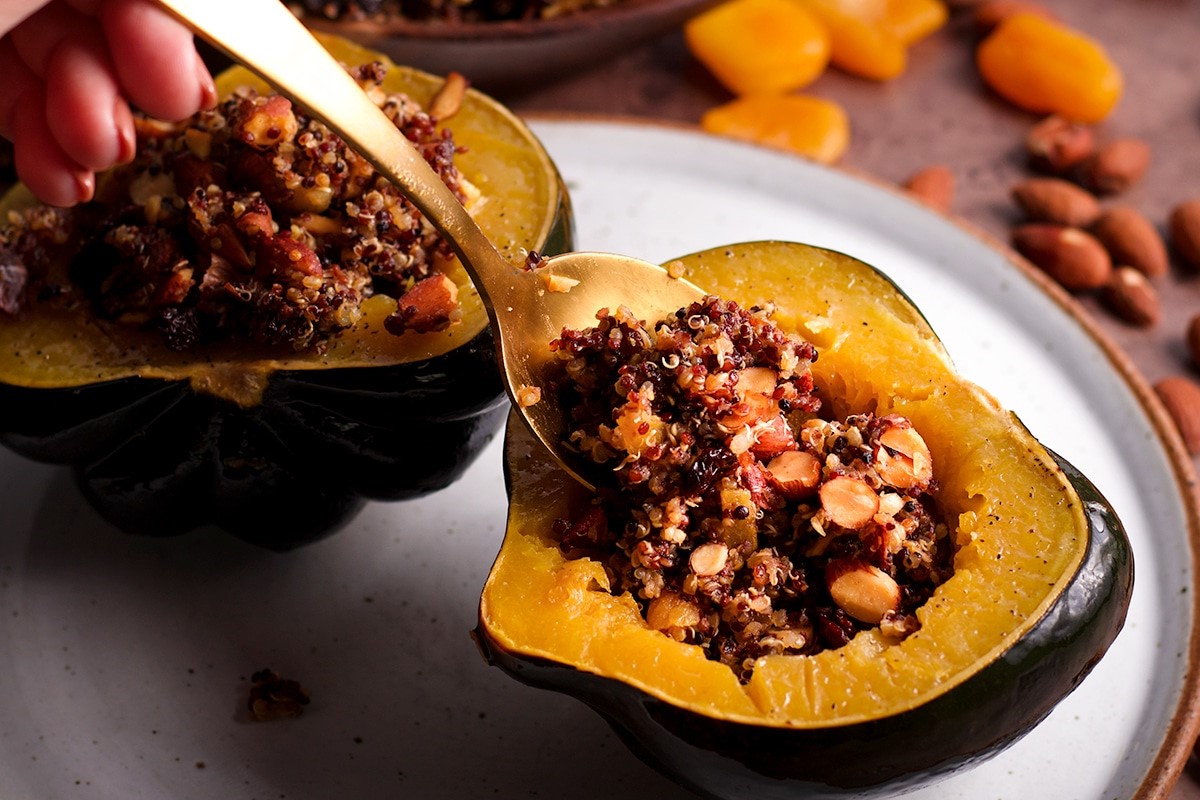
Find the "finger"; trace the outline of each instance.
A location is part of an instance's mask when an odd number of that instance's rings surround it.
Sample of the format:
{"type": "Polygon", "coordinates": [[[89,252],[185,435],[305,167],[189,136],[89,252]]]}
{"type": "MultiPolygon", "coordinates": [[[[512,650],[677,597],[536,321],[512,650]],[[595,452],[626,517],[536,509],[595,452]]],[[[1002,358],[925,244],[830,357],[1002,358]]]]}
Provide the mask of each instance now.
{"type": "Polygon", "coordinates": [[[90,199],[94,192],[94,175],[73,161],[56,142],[45,120],[45,95],[37,89],[32,89],[17,99],[12,120],[12,139],[14,146],[14,163],[18,177],[43,201],[51,205],[70,206],[90,199]]]}
{"type": "Polygon", "coordinates": [[[125,124],[125,102],[120,95],[116,77],[103,43],[97,34],[63,38],[54,52],[45,72],[46,118],[58,144],[73,161],[91,170],[103,170],[130,157],[133,144],[132,118],[128,120],[128,128],[118,124],[118,119],[125,124]]]}
{"type": "Polygon", "coordinates": [[[94,22],[63,3],[51,2],[44,6],[11,31],[10,36],[20,57],[36,75],[43,76],[54,51],[65,37],[77,35],[94,27],[94,22]]]}
{"type": "Polygon", "coordinates": [[[11,39],[5,37],[0,40],[0,76],[4,76],[0,83],[0,136],[12,139],[12,122],[18,100],[27,92],[39,86],[41,82],[20,57],[11,39]]]}
{"type": "Polygon", "coordinates": [[[170,120],[183,119],[215,103],[216,91],[211,77],[196,52],[191,33],[147,0],[107,0],[100,6],[100,16],[108,42],[122,42],[121,47],[110,50],[121,86],[129,100],[149,115],[170,120]]]}

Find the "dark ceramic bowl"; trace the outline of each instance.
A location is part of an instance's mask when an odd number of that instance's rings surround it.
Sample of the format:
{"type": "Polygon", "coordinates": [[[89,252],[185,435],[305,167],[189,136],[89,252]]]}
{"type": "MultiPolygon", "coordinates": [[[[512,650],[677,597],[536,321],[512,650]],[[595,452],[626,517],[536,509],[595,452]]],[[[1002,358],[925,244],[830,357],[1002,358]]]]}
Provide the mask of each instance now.
{"type": "Polygon", "coordinates": [[[384,53],[397,62],[440,74],[456,71],[467,77],[473,85],[490,92],[517,92],[539,86],[612,57],[635,44],[675,28],[695,14],[720,0],[623,0],[619,3],[556,18],[473,23],[400,20],[386,22],[324,19],[316,16],[303,18],[312,29],[338,34],[384,53]]]}

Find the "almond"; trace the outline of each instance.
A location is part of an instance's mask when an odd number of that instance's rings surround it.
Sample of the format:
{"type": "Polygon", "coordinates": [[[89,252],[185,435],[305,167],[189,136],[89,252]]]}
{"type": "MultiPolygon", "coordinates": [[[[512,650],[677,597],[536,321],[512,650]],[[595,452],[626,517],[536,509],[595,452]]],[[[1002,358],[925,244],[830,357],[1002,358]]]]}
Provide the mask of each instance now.
{"type": "Polygon", "coordinates": [[[1134,208],[1126,206],[1116,206],[1105,210],[1092,226],[1091,233],[1105,246],[1114,262],[1128,265],[1151,277],[1159,277],[1169,272],[1169,257],[1164,239],[1154,225],[1142,214],[1134,208]]]}
{"type": "Polygon", "coordinates": [[[459,73],[451,71],[446,75],[443,85],[439,88],[430,101],[427,114],[436,121],[444,121],[455,115],[460,109],[470,83],[468,79],[459,73]]]}
{"type": "Polygon", "coordinates": [[[901,600],[901,591],[895,579],[875,566],[855,559],[843,559],[829,562],[826,569],[826,581],[832,599],[852,617],[868,624],[878,624],[888,612],[898,608],[901,600]]]}
{"type": "Polygon", "coordinates": [[[1111,140],[1100,147],[1080,165],[1079,181],[1086,187],[1099,194],[1110,194],[1124,191],[1140,179],[1148,167],[1151,156],[1149,145],[1143,140],[1131,137],[1126,137],[1111,140]]]}
{"type": "Polygon", "coordinates": [[[819,483],[821,475],[821,461],[809,452],[800,450],[791,450],[779,454],[767,464],[766,471],[777,484],[782,494],[789,499],[798,499],[812,492],[819,483]]]}
{"type": "Polygon", "coordinates": [[[722,543],[706,543],[696,548],[692,553],[689,559],[689,566],[696,575],[707,577],[718,574],[727,565],[729,552],[728,547],[722,543]]]}
{"type": "Polygon", "coordinates": [[[1025,145],[1032,166],[1037,169],[1061,175],[1078,164],[1093,153],[1095,137],[1091,127],[1056,115],[1052,115],[1035,124],[1027,135],[1025,145]]]}
{"type": "Polygon", "coordinates": [[[867,482],[859,478],[848,476],[837,476],[820,486],[819,495],[822,507],[832,522],[844,528],[854,530],[862,527],[872,520],[879,508],[879,497],[867,482]]]}
{"type": "Polygon", "coordinates": [[[955,178],[953,173],[946,165],[931,165],[917,172],[904,181],[903,188],[920,201],[931,207],[944,212],[949,210],[953,202],[955,191],[955,178]]]}
{"type": "Polygon", "coordinates": [[[1101,207],[1096,197],[1086,190],[1062,178],[1028,178],[1012,187],[1013,198],[1031,221],[1053,223],[1066,226],[1088,227],[1101,215],[1101,207]]]}
{"type": "Polygon", "coordinates": [[[1176,376],[1159,380],[1154,386],[1154,390],[1175,423],[1184,445],[1188,452],[1193,455],[1200,455],[1200,384],[1186,377],[1176,376]]]}
{"type": "Polygon", "coordinates": [[[1016,227],[1013,232],[1013,243],[1017,250],[1065,288],[1072,291],[1083,291],[1102,288],[1112,276],[1112,262],[1107,252],[1097,239],[1080,229],[1045,223],[1030,223],[1016,227]]]}
{"type": "Polygon", "coordinates": [[[1200,269],[1200,197],[1180,203],[1172,212],[1169,219],[1169,231],[1172,245],[1181,259],[1192,269],[1200,269]]]}
{"type": "Polygon", "coordinates": [[[1196,314],[1190,321],[1186,331],[1185,337],[1188,350],[1194,366],[1200,369],[1200,314],[1196,314]]]}
{"type": "Polygon", "coordinates": [[[1111,281],[1104,287],[1103,294],[1104,300],[1110,309],[1123,320],[1140,327],[1148,327],[1157,324],[1161,315],[1160,303],[1158,293],[1142,271],[1129,266],[1120,266],[1115,269],[1111,281]]]}
{"type": "Polygon", "coordinates": [[[397,300],[397,310],[385,319],[385,328],[390,332],[397,335],[410,331],[425,333],[444,330],[457,321],[461,314],[458,304],[458,289],[453,280],[442,274],[436,274],[418,281],[397,300]]]}

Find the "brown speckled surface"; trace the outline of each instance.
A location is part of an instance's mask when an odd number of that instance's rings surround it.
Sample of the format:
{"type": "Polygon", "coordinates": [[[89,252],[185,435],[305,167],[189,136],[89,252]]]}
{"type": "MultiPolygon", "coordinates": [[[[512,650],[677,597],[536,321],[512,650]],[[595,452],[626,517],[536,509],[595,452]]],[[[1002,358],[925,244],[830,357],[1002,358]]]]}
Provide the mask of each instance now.
{"type": "MultiPolygon", "coordinates": [[[[890,84],[877,84],[829,71],[806,91],[836,100],[846,107],[853,125],[852,143],[842,164],[898,183],[918,169],[934,163],[948,164],[957,178],[957,195],[952,212],[1004,242],[1018,214],[1008,194],[1013,183],[1029,173],[1022,152],[1023,136],[1038,116],[1013,108],[987,91],[974,68],[973,51],[979,35],[967,14],[958,12],[945,29],[912,49],[907,73],[890,84]]],[[[1105,204],[1133,204],[1164,231],[1169,211],[1182,200],[1200,196],[1200,2],[1193,0],[1049,0],[1046,4],[1064,20],[1100,40],[1124,72],[1127,90],[1113,114],[1097,130],[1101,137],[1133,135],[1146,139],[1153,147],[1153,161],[1144,179],[1126,193],[1105,199],[1105,204]]],[[[691,58],[678,32],[632,49],[603,65],[530,90],[499,95],[520,113],[545,111],[598,113],[696,123],[705,109],[728,100],[730,96],[691,58]]],[[[1162,297],[1163,319],[1151,329],[1138,329],[1116,319],[1092,296],[1078,297],[1080,303],[1149,383],[1176,373],[1200,379],[1200,371],[1189,362],[1183,338],[1188,319],[1200,312],[1200,275],[1175,262],[1169,275],[1155,281],[1162,297]]],[[[1191,763],[1170,795],[1171,800],[1200,800],[1200,766],[1191,763]]]]}

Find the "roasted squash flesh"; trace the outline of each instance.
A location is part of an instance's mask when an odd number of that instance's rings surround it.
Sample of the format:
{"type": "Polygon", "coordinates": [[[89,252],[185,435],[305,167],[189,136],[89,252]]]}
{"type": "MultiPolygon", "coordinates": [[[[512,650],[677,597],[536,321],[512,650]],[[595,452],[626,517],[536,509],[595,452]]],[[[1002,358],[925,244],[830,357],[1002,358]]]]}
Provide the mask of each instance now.
{"type": "MultiPolygon", "coordinates": [[[[258,401],[271,374],[281,370],[313,370],[340,367],[373,367],[427,360],[448,352],[478,336],[487,327],[487,316],[478,295],[458,261],[450,259],[442,268],[458,286],[463,322],[440,332],[393,335],[384,330],[383,320],[395,309],[395,299],[380,295],[365,301],[362,321],[333,340],[326,352],[293,354],[246,346],[244,342],[209,347],[200,352],[173,352],[156,335],[75,311],[65,312],[34,304],[23,311],[19,320],[0,323],[0,382],[27,387],[67,387],[132,376],[190,381],[196,390],[230,399],[245,407],[258,401]]],[[[442,125],[452,130],[460,152],[454,160],[466,178],[481,192],[471,212],[487,235],[515,264],[520,264],[530,243],[542,243],[553,251],[564,235],[560,229],[563,197],[554,167],[530,131],[503,106],[469,89],[460,109],[442,125]]],[[[386,92],[403,92],[426,108],[444,80],[413,69],[391,65],[381,87],[386,92]]],[[[243,68],[232,68],[218,77],[218,91],[224,96],[245,85],[267,94],[271,89],[243,68]]],[[[328,36],[323,43],[346,65],[369,63],[381,56],[340,39],[328,36]]],[[[0,211],[30,205],[34,200],[20,186],[6,197],[0,211]]]]}
{"type": "Polygon", "coordinates": [[[587,497],[550,463],[519,426],[510,422],[507,459],[511,498],[507,535],[481,598],[480,630],[492,647],[516,658],[552,662],[626,684],[682,710],[728,722],[793,729],[851,725],[891,716],[925,705],[972,678],[1026,636],[1070,585],[1089,545],[1089,523],[1083,502],[1056,461],[991,395],[957,375],[943,346],[916,309],[885,277],[862,263],[838,253],[788,243],[764,242],[717,249],[682,259],[687,277],[708,291],[747,306],[775,303],[777,324],[806,336],[820,351],[812,373],[834,416],[864,412],[904,414],[921,431],[933,454],[941,508],[956,537],[955,573],[918,612],[922,628],[899,643],[888,643],[875,631],[860,632],[847,646],[812,656],[764,656],[744,686],[726,666],[706,659],[698,648],[674,641],[647,626],[630,596],[613,596],[600,563],[564,558],[550,532],[553,521],[580,507],[587,497]]]}

